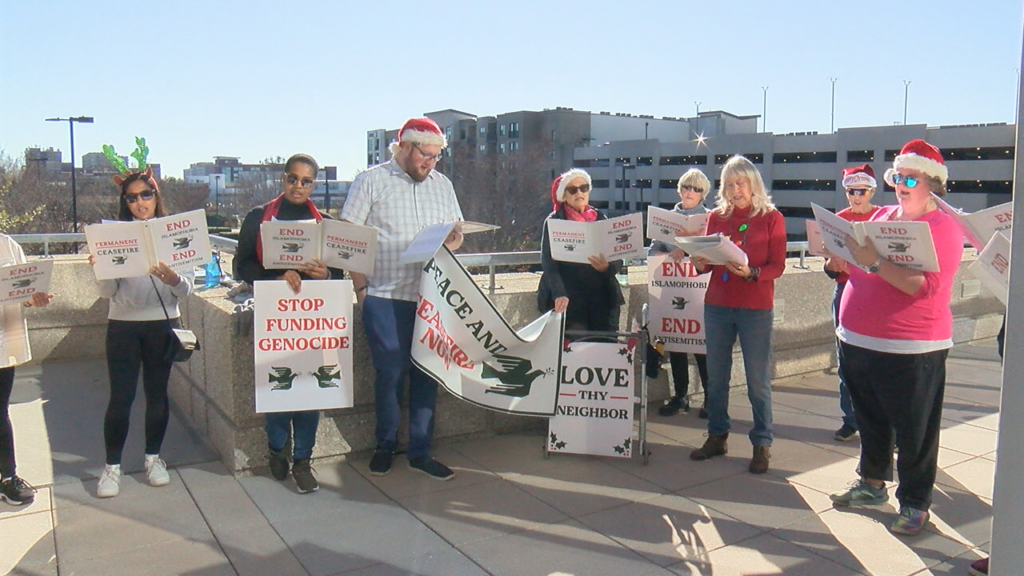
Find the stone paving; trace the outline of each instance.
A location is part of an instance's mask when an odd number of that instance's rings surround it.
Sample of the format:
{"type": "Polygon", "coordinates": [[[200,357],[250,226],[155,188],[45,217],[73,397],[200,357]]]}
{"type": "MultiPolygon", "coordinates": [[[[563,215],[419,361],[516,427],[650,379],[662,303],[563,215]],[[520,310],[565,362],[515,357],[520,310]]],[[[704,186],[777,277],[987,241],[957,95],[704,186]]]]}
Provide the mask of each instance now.
{"type": "Polygon", "coordinates": [[[988,552],[999,401],[1000,367],[993,342],[955,347],[950,356],[939,473],[930,527],[919,537],[894,536],[886,529],[897,509],[894,497],[887,505],[858,509],[834,509],[826,495],[853,480],[858,444],[834,442],[831,432],[839,426],[835,376],[822,374],[775,381],[773,402],[776,435],[769,474],[748,474],[750,412],[745,393],[737,388],[731,396],[733,423],[729,456],[704,462],[689,461],[689,451],[703,442],[704,424],[695,411],[663,419],[650,407],[649,461],[543,454],[543,435],[512,435],[445,444],[435,455],[458,472],[453,482],[438,482],[407,469],[401,456],[389,476],[375,478],[367,473],[367,455],[339,462],[314,462],[321,490],[300,496],[290,479],[282,483],[260,476],[232,478],[204,441],[173,416],[163,455],[171,467],[172,484],[157,489],[147,485],[142,470],[141,399],[136,404],[124,468],[121,496],[100,500],[94,495],[103,460],[101,423],[106,391],[105,366],[102,361],[50,363],[20,368],[12,407],[21,476],[40,488],[35,503],[19,508],[0,503],[0,572],[21,575],[376,575],[612,575],[858,575],[966,574],[967,564],[988,552]]]}

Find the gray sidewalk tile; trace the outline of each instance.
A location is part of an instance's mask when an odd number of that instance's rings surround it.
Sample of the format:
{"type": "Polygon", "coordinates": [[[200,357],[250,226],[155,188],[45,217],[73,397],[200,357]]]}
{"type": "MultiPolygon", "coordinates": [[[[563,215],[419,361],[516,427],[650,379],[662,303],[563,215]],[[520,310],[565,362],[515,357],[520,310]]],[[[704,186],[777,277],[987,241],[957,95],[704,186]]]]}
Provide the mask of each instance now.
{"type": "Polygon", "coordinates": [[[401,506],[412,513],[424,524],[454,546],[461,546],[467,543],[499,536],[529,528],[541,524],[557,523],[568,519],[567,515],[532,495],[511,482],[499,479],[490,482],[428,494],[411,496],[398,500],[401,506]]]}
{"type": "Polygon", "coordinates": [[[14,516],[0,515],[0,574],[56,574],[56,548],[54,540],[52,516],[47,509],[37,513],[14,516]]]}
{"type": "Polygon", "coordinates": [[[553,467],[560,465],[552,458],[544,459],[544,450],[546,435],[538,434],[508,434],[477,441],[454,444],[449,447],[480,465],[486,470],[499,474],[531,472],[535,470],[553,467]]]}
{"type": "Polygon", "coordinates": [[[345,514],[350,506],[361,503],[378,504],[382,506],[393,506],[392,501],[351,468],[345,465],[340,468],[335,465],[326,468],[321,478],[321,488],[316,492],[308,494],[301,494],[296,491],[294,484],[290,479],[282,483],[266,476],[239,477],[238,481],[266,518],[272,523],[299,517],[324,514],[345,514]],[[332,476],[331,470],[341,470],[337,476],[332,476]],[[339,483],[343,478],[343,486],[339,483]]]}
{"type": "Polygon", "coordinates": [[[434,451],[433,457],[451,468],[455,473],[455,477],[450,480],[442,482],[411,469],[404,454],[396,455],[390,472],[384,476],[373,476],[368,471],[369,458],[350,461],[350,468],[356,471],[383,493],[393,499],[446,490],[456,487],[466,487],[474,484],[493,481],[499,477],[476,462],[458,452],[456,447],[448,447],[434,451]]]}
{"type": "Polygon", "coordinates": [[[701,504],[763,530],[778,528],[813,516],[828,506],[823,503],[809,502],[800,490],[796,487],[770,474],[756,475],[747,473],[738,475],[683,491],[681,494],[701,504]]]}
{"type": "Polygon", "coordinates": [[[269,523],[222,527],[214,530],[214,535],[218,543],[239,576],[307,576],[308,572],[269,523]]]}
{"type": "Polygon", "coordinates": [[[236,576],[236,572],[225,557],[216,541],[209,535],[200,537],[161,543],[89,559],[67,559],[61,557],[59,567],[61,575],[78,576],[100,575],[113,576],[236,576]]]}
{"type": "Polygon", "coordinates": [[[692,461],[689,456],[696,446],[692,445],[662,444],[653,444],[648,446],[651,453],[648,465],[643,465],[641,460],[635,459],[629,461],[617,459],[608,461],[610,465],[619,468],[662,488],[664,492],[674,492],[687,488],[715,481],[741,473],[747,473],[747,461],[741,461],[737,458],[721,457],[715,458],[710,461],[692,461]]]}
{"type": "Polygon", "coordinates": [[[487,576],[490,575],[457,550],[448,551],[404,558],[345,573],[345,576],[487,576]]]}
{"type": "Polygon", "coordinates": [[[761,531],[679,495],[666,495],[581,517],[580,522],[661,566],[667,566],[686,559],[698,558],[713,550],[756,536],[761,531]]]}
{"type": "Polygon", "coordinates": [[[568,521],[564,523],[545,525],[509,535],[471,543],[462,547],[462,552],[494,576],[532,576],[540,574],[574,574],[592,576],[640,576],[651,573],[657,567],[649,561],[612,540],[576,521],[568,521]]]}
{"type": "MultiPolygon", "coordinates": [[[[740,576],[784,574],[788,576],[854,576],[861,573],[856,572],[823,558],[814,556],[803,549],[771,535],[762,535],[733,546],[717,549],[704,556],[693,558],[669,567],[675,574],[682,576],[704,575],[723,576],[740,576]]],[[[884,573],[888,576],[899,576],[894,573],[884,573]]]]}

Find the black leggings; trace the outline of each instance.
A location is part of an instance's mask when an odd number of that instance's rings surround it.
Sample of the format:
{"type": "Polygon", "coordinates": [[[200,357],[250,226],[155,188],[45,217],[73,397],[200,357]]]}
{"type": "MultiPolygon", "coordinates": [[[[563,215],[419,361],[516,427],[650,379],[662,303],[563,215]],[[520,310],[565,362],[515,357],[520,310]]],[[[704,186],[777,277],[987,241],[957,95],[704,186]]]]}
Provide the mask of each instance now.
{"type": "MultiPolygon", "coordinates": [[[[110,399],[104,419],[104,434],[107,465],[121,464],[122,451],[128,434],[130,413],[137,389],[140,366],[143,374],[143,387],[146,400],[145,431],[145,454],[159,454],[169,420],[167,388],[172,363],[164,358],[170,336],[166,320],[148,321],[126,321],[110,320],[106,338],[107,360],[110,384],[110,399]]],[[[172,319],[172,323],[177,327],[178,319],[172,319]]]]}
{"type": "Polygon", "coordinates": [[[8,478],[14,475],[16,466],[15,461],[13,430],[9,415],[9,405],[13,387],[15,372],[15,367],[0,368],[0,478],[8,478]]]}

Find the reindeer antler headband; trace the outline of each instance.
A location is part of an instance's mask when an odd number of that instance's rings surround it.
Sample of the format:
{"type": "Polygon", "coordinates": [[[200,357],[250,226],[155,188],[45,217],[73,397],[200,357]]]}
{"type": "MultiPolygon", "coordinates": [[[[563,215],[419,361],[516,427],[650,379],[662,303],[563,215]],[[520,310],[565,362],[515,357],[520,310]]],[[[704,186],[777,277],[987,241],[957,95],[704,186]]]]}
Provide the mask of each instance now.
{"type": "Polygon", "coordinates": [[[144,174],[148,179],[152,177],[152,172],[147,163],[149,148],[146,144],[145,138],[135,137],[136,149],[129,155],[136,160],[137,166],[135,170],[130,171],[123,158],[117,155],[113,146],[107,144],[103,145],[102,149],[104,154],[110,163],[119,173],[112,178],[117,185],[121,185],[127,177],[134,173],[144,174]]]}

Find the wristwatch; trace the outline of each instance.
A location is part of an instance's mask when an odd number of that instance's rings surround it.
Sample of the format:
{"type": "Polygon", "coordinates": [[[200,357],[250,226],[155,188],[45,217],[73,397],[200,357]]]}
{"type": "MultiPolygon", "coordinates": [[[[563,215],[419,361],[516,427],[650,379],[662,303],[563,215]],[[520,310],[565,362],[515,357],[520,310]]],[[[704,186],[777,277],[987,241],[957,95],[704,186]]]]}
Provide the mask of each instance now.
{"type": "Polygon", "coordinates": [[[874,263],[867,267],[870,274],[875,274],[879,271],[881,264],[883,260],[881,256],[879,256],[874,263]]]}

